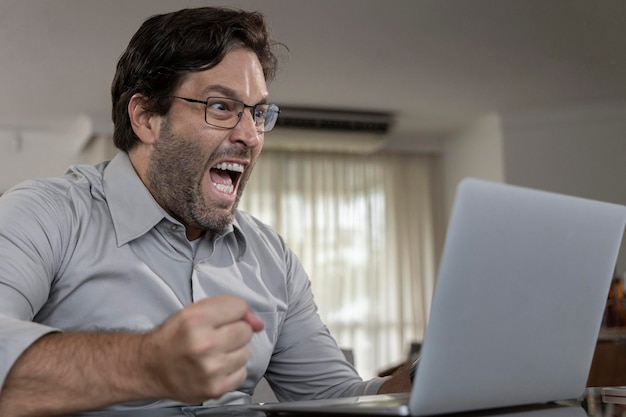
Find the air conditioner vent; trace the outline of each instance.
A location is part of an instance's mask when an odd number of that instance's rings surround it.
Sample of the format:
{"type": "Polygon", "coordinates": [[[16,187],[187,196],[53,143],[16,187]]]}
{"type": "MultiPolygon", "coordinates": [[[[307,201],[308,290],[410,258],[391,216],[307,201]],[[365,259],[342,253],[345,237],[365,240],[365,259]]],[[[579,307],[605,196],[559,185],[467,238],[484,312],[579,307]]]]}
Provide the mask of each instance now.
{"type": "Polygon", "coordinates": [[[333,131],[356,132],[362,132],[382,134],[387,133],[390,127],[392,119],[390,114],[378,112],[351,111],[341,110],[315,109],[299,107],[280,106],[281,110],[277,123],[278,128],[282,127],[296,129],[326,130],[333,131]]]}

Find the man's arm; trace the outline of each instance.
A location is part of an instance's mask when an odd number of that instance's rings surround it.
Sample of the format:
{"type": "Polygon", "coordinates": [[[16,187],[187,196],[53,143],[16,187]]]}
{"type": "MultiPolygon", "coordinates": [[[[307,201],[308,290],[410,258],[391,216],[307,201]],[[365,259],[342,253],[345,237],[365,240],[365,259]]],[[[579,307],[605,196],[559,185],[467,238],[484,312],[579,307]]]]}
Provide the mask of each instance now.
{"type": "Polygon", "coordinates": [[[253,333],[263,329],[263,323],[250,312],[245,302],[230,295],[202,300],[189,306],[175,314],[156,330],[147,334],[99,333],[54,333],[43,336],[29,347],[20,357],[11,369],[0,392],[0,415],[21,416],[56,416],[81,411],[91,410],[126,401],[166,398],[192,403],[198,403],[210,398],[216,398],[235,389],[246,379],[245,365],[249,357],[247,345],[253,333]]]}

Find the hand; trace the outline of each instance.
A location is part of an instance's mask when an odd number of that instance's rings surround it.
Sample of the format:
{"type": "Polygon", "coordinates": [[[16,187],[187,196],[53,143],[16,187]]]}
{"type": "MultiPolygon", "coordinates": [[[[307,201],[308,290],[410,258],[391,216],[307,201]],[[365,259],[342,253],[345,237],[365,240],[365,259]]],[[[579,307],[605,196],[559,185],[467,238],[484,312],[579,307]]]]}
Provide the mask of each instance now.
{"type": "Polygon", "coordinates": [[[220,296],[202,300],[187,307],[171,316],[160,328],[147,335],[140,357],[146,356],[145,367],[153,379],[157,396],[191,403],[219,397],[226,393],[234,390],[242,384],[247,376],[245,366],[249,358],[248,344],[254,332],[262,331],[264,323],[250,311],[248,306],[242,299],[232,296],[220,296]]]}
{"type": "Polygon", "coordinates": [[[411,375],[411,367],[413,364],[413,362],[407,362],[399,367],[393,372],[392,376],[383,383],[379,389],[378,393],[381,394],[391,393],[406,392],[410,392],[412,386],[411,375]]]}

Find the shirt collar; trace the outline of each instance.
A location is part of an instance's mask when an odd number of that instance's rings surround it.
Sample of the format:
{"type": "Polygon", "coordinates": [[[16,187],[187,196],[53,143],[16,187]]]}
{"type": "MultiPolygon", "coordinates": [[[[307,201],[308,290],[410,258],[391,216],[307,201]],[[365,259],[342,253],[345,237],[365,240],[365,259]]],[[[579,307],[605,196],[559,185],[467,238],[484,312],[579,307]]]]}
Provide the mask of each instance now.
{"type": "MultiPolygon", "coordinates": [[[[181,224],[166,213],[158,204],[137,174],[126,152],[119,152],[105,168],[103,179],[104,192],[108,203],[116,235],[118,247],[145,234],[162,220],[166,218],[175,223],[181,224]]],[[[246,244],[244,235],[236,217],[233,223],[220,235],[226,235],[233,232],[240,248],[240,255],[245,252],[246,244]]]]}
{"type": "Polygon", "coordinates": [[[111,161],[104,170],[103,182],[104,190],[109,207],[117,239],[117,244],[120,246],[146,233],[168,215],[156,202],[135,171],[126,152],[119,152],[111,161]]]}
{"type": "Polygon", "coordinates": [[[245,236],[243,229],[239,223],[238,217],[242,214],[238,211],[237,211],[233,222],[229,228],[225,233],[233,233],[234,236],[237,243],[237,246],[239,251],[238,258],[241,259],[245,253],[247,249],[247,244],[245,236]]]}

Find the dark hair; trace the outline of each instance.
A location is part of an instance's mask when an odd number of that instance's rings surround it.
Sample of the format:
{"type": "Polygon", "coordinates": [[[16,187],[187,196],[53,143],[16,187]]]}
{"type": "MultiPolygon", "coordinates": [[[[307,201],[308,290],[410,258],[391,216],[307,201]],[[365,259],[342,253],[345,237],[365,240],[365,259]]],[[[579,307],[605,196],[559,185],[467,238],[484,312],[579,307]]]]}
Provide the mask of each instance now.
{"type": "Polygon", "coordinates": [[[273,80],[277,67],[277,59],[272,50],[273,44],[263,14],[227,8],[202,7],[204,8],[185,9],[171,13],[153,16],[145,21],[130,41],[127,48],[118,61],[116,73],[111,86],[112,104],[112,117],[114,125],[114,143],[119,149],[127,151],[139,140],[132,129],[128,113],[128,103],[133,95],[139,93],[146,97],[146,109],[159,114],[166,114],[171,106],[173,93],[187,73],[209,69],[219,64],[227,53],[237,47],[249,48],[258,56],[267,82],[273,80]]]}

